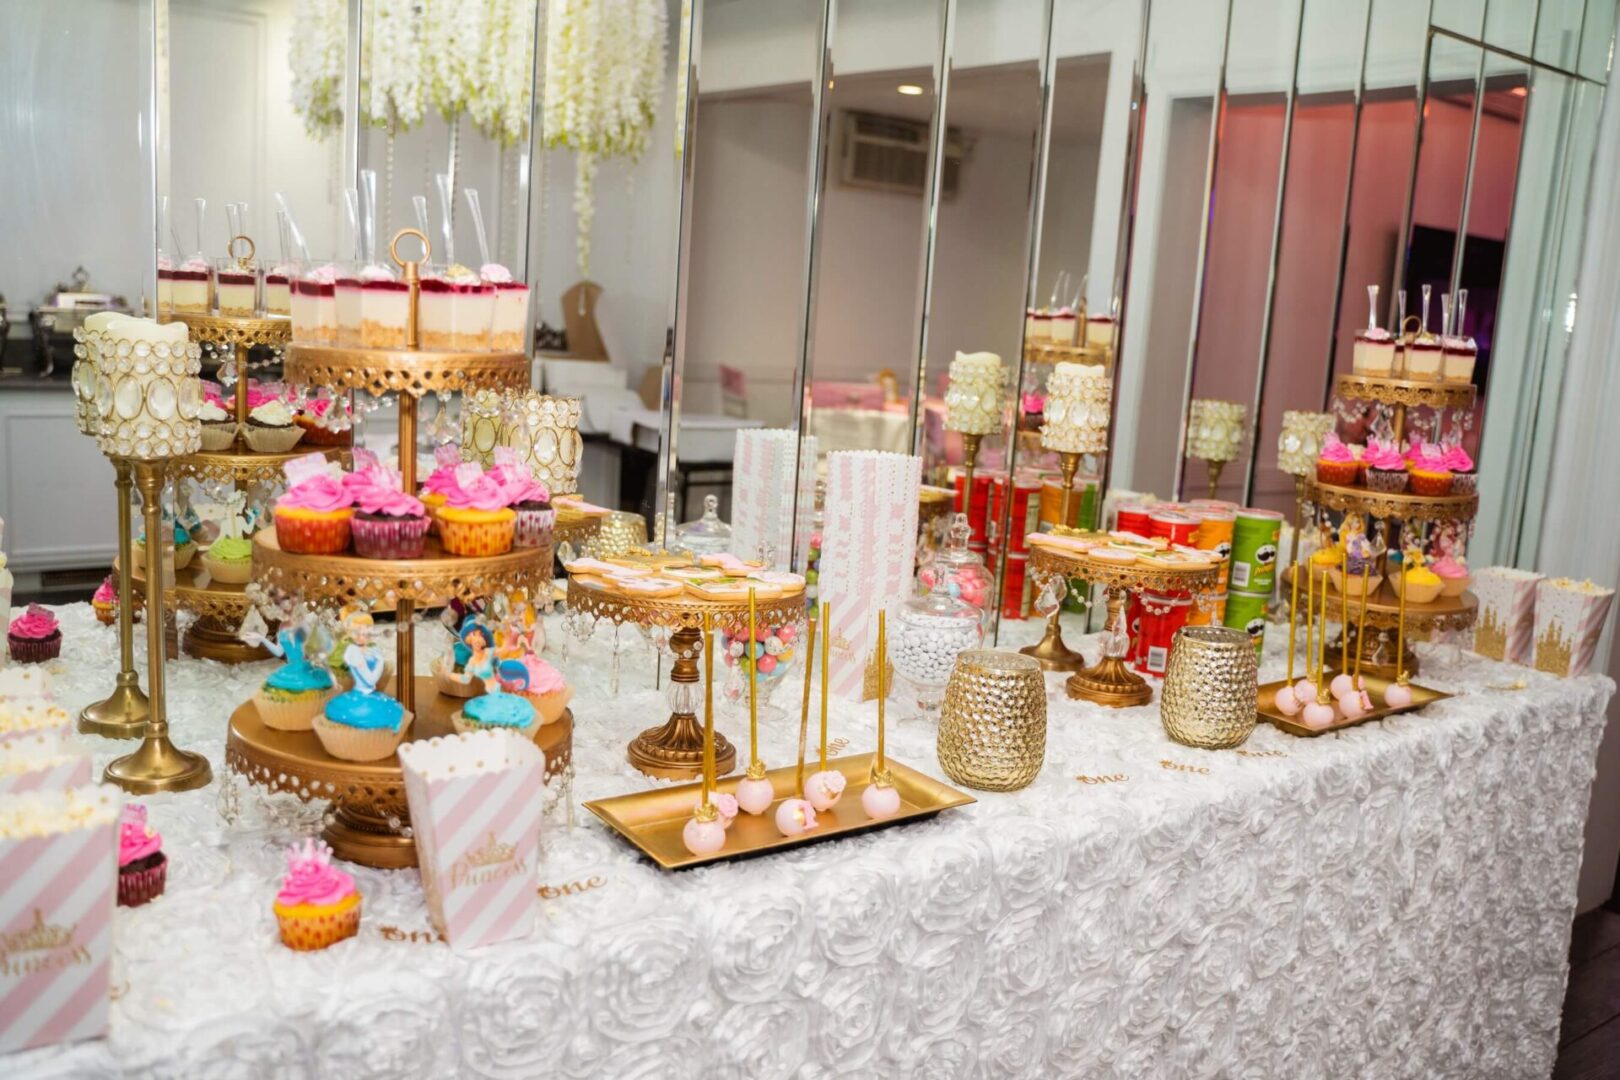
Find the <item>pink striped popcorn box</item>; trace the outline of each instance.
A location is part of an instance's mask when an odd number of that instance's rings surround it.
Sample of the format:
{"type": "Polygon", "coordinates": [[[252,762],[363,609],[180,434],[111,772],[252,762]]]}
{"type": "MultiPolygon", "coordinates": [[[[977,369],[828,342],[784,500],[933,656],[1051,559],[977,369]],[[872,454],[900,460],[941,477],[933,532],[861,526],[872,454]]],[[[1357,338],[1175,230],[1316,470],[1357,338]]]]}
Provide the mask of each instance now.
{"type": "Polygon", "coordinates": [[[0,700],[0,756],[13,743],[45,738],[53,746],[69,745],[73,740],[73,719],[65,710],[42,699],[25,700],[0,700]]]}
{"type": "Polygon", "coordinates": [[[453,948],[470,948],[527,936],[532,930],[539,902],[536,886],[541,818],[544,802],[544,754],[533,742],[511,732],[486,730],[404,744],[399,750],[422,881],[433,925],[453,948]]]}
{"type": "Polygon", "coordinates": [[[1614,590],[1585,581],[1578,582],[1566,577],[1540,580],[1536,587],[1534,646],[1534,668],[1559,676],[1575,677],[1586,671],[1592,661],[1611,607],[1614,590]]]}
{"type": "Polygon", "coordinates": [[[107,1034],[112,952],[112,925],[117,893],[118,819],[123,795],[115,786],[99,785],[0,796],[0,925],[0,1054],[107,1034]]]}
{"type": "Polygon", "coordinates": [[[76,746],[72,740],[55,729],[44,729],[0,741],[0,795],[16,794],[29,791],[60,790],[88,785],[91,781],[92,769],[90,757],[76,746]]]}
{"type": "Polygon", "coordinates": [[[1532,660],[1537,584],[1543,577],[1538,573],[1507,567],[1491,567],[1478,572],[1471,586],[1478,602],[1478,611],[1473,632],[1473,651],[1488,658],[1529,665],[1532,660]]]}

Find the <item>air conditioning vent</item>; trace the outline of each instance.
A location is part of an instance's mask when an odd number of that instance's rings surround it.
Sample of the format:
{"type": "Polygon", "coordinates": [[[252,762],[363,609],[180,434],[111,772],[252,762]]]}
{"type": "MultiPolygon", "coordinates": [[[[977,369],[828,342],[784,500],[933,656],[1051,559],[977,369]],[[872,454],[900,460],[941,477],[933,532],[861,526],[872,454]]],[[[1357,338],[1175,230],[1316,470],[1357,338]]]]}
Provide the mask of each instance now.
{"type": "MultiPolygon", "coordinates": [[[[925,194],[928,178],[929,126],[927,122],[869,113],[849,111],[844,113],[840,180],[846,186],[906,193],[921,197],[925,194]]],[[[941,179],[941,198],[947,200],[954,198],[968,147],[959,130],[948,127],[944,147],[945,158],[941,179]]]]}

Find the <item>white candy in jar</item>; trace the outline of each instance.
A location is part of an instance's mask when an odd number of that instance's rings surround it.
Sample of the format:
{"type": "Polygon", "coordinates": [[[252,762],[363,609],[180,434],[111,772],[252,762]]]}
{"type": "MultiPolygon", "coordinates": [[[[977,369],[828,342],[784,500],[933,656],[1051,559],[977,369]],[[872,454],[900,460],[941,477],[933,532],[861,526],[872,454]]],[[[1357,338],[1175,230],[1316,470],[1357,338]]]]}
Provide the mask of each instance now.
{"type": "Polygon", "coordinates": [[[888,644],[888,655],[897,673],[915,683],[940,686],[947,682],[958,653],[978,644],[978,620],[949,616],[935,616],[923,614],[906,614],[888,644]]]}

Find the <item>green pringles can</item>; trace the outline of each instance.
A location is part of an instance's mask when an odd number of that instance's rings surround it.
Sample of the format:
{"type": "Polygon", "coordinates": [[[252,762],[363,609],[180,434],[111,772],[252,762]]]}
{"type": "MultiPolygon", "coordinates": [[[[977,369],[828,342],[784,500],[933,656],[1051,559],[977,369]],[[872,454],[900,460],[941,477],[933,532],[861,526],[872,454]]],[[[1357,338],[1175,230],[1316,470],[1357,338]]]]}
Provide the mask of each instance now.
{"type": "Polygon", "coordinates": [[[1273,592],[1283,514],[1259,509],[1241,509],[1235,513],[1230,564],[1229,591],[1268,595],[1273,592]]]}
{"type": "Polygon", "coordinates": [[[1247,593],[1233,590],[1227,593],[1224,621],[1226,627],[1242,630],[1249,634],[1254,644],[1258,660],[1262,649],[1266,625],[1265,610],[1270,596],[1266,594],[1247,593]]]}

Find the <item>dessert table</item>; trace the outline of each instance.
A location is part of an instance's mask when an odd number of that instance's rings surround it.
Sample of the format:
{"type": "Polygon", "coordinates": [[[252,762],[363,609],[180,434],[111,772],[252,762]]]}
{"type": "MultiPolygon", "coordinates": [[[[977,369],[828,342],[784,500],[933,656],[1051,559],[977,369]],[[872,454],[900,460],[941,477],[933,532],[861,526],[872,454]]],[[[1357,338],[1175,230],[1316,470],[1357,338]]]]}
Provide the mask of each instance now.
{"type": "MultiPolygon", "coordinates": [[[[415,872],[351,867],[365,899],[360,936],[314,954],[281,947],[270,907],[288,843],[319,828],[319,810],[235,783],[235,824],[221,819],[221,787],[145,799],[171,862],[166,895],[117,916],[111,1038],[0,1059],[10,1077],[234,1075],[736,1077],[929,1076],[1545,1077],[1554,1061],[1588,794],[1611,681],[1597,675],[1566,681],[1425,644],[1423,683],[1457,694],[1425,711],[1310,740],[1261,726],[1238,751],[1197,751],[1168,741],[1153,705],[1114,711],[1067,698],[1051,674],[1047,766],[1033,785],[920,823],[762,858],[667,874],[642,859],[576,804],[657,784],[624,761],[624,743],[665,708],[638,632],[624,628],[620,694],[609,694],[610,627],[562,657],[555,617],[550,652],[576,687],[573,791],[550,809],[538,877],[543,916],[532,938],[461,954],[434,939],[415,872]]],[[[227,716],[272,667],[182,659],[167,670],[175,742],[207,753],[221,779],[227,716]]],[[[74,710],[110,686],[117,637],[79,604],[60,611],[67,641],[55,675],[59,699],[74,710]]],[[[887,743],[894,758],[939,776],[932,725],[894,703],[887,743]]],[[[854,752],[872,748],[876,713],[870,705],[835,709],[832,733],[854,752]]],[[[762,755],[771,766],[790,763],[797,713],[761,716],[762,755]]],[[[417,658],[423,672],[448,637],[425,627],[417,658]]],[[[1282,634],[1273,634],[1261,679],[1280,677],[1282,634]]],[[[127,747],[91,739],[99,766],[127,747]]],[[[717,723],[734,739],[746,731],[746,712],[717,723]]],[[[797,705],[797,670],[779,700],[797,705]]]]}

